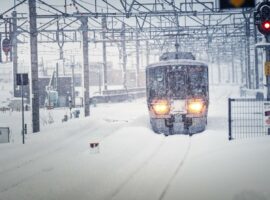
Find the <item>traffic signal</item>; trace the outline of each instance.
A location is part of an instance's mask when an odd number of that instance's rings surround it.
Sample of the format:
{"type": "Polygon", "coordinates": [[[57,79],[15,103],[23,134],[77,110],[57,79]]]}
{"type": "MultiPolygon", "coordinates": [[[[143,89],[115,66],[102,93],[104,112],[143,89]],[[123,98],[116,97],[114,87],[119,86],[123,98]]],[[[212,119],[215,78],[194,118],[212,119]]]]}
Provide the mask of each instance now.
{"type": "Polygon", "coordinates": [[[248,8],[254,8],[255,6],[255,0],[219,0],[219,5],[220,9],[231,9],[248,8]]]}
{"type": "Polygon", "coordinates": [[[270,2],[263,2],[259,4],[254,14],[254,21],[257,26],[257,27],[260,32],[261,33],[266,36],[270,35],[270,2]]]}

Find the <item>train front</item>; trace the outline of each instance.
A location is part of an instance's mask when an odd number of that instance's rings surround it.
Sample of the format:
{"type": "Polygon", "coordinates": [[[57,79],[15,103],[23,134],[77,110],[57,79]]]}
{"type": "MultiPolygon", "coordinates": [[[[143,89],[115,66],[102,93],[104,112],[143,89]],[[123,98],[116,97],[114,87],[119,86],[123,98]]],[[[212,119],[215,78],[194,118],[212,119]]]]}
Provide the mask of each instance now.
{"type": "Polygon", "coordinates": [[[208,68],[206,64],[194,60],[180,59],[175,60],[162,61],[147,67],[146,72],[147,100],[151,125],[154,131],[158,133],[162,133],[166,135],[177,134],[193,134],[205,130],[207,123],[207,116],[209,100],[208,72],[208,68]]]}

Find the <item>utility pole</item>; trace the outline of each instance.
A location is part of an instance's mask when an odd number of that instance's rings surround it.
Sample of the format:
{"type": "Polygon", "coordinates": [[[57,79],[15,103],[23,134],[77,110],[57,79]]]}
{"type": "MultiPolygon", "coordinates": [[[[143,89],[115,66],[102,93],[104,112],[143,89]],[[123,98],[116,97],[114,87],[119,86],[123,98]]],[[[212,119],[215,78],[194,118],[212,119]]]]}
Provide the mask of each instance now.
{"type": "Polygon", "coordinates": [[[80,18],[82,25],[82,30],[83,56],[83,77],[84,83],[83,81],[84,89],[84,111],[85,117],[89,116],[90,114],[90,107],[89,88],[89,57],[88,38],[88,18],[86,17],[82,17],[80,18]]]}
{"type": "Polygon", "coordinates": [[[244,82],[244,76],[245,78],[244,73],[245,73],[244,68],[244,59],[243,48],[243,44],[241,41],[240,46],[240,65],[241,69],[240,67],[241,72],[240,70],[241,74],[241,86],[244,82]]]}
{"type": "Polygon", "coordinates": [[[140,33],[136,32],[136,87],[140,87],[140,76],[139,78],[140,74],[140,58],[139,51],[140,47],[139,34],[140,33]]]}
{"type": "Polygon", "coordinates": [[[72,75],[72,106],[75,107],[75,78],[74,69],[75,65],[73,61],[71,65],[72,75]]]}
{"type": "Polygon", "coordinates": [[[36,4],[36,0],[28,0],[29,4],[29,9],[30,29],[30,42],[31,62],[31,70],[32,90],[32,115],[33,133],[39,132],[40,130],[40,122],[39,117],[40,119],[39,112],[39,93],[38,72],[38,47],[37,34],[38,36],[37,27],[37,21],[36,4]]]}
{"type": "Polygon", "coordinates": [[[218,82],[220,85],[221,81],[221,72],[220,59],[220,51],[218,47],[217,52],[218,50],[217,54],[217,58],[218,70],[218,82]]]}
{"type": "Polygon", "coordinates": [[[12,48],[13,54],[12,52],[13,69],[13,94],[15,97],[16,91],[16,76],[18,72],[18,53],[17,36],[17,13],[18,12],[14,11],[12,13],[12,48]]]}
{"type": "Polygon", "coordinates": [[[2,59],[2,34],[0,32],[0,62],[1,64],[3,60],[2,59]]]}
{"type": "Polygon", "coordinates": [[[209,63],[211,63],[210,54],[209,48],[208,46],[207,55],[207,60],[209,67],[210,65],[209,69],[210,75],[210,80],[212,81],[210,81],[213,86],[214,82],[213,76],[214,78],[213,73],[213,65],[209,63]]]}
{"type": "Polygon", "coordinates": [[[251,89],[251,68],[250,51],[250,16],[248,17],[243,13],[245,20],[246,37],[246,54],[247,70],[246,68],[247,76],[247,88],[250,89],[251,89]]]}
{"type": "Polygon", "coordinates": [[[21,100],[22,116],[22,143],[25,144],[25,127],[24,120],[25,122],[24,117],[24,87],[23,78],[23,74],[21,74],[21,78],[20,76],[22,82],[21,87],[21,100]]]}
{"type": "Polygon", "coordinates": [[[146,64],[148,67],[149,63],[149,58],[150,54],[149,49],[149,43],[150,42],[146,41],[146,64]]]}
{"type": "Polygon", "coordinates": [[[104,90],[106,91],[108,89],[107,74],[107,54],[106,41],[106,37],[107,23],[106,16],[103,16],[102,19],[102,36],[103,42],[102,40],[103,50],[103,72],[104,90]]]}
{"type": "Polygon", "coordinates": [[[235,76],[237,72],[237,70],[235,70],[234,56],[236,55],[234,55],[235,53],[233,45],[231,45],[231,56],[232,54],[231,60],[232,58],[231,63],[232,61],[231,66],[231,77],[232,83],[235,83],[235,76]]]}
{"type": "MultiPolygon", "coordinates": [[[[258,61],[259,63],[258,59],[258,55],[259,57],[258,52],[258,48],[256,47],[254,48],[255,52],[255,89],[259,89],[259,66],[258,61]]],[[[258,29],[254,28],[255,43],[256,45],[258,41],[257,34],[257,30],[258,29]]]]}
{"type": "Polygon", "coordinates": [[[56,65],[55,76],[55,88],[58,93],[59,93],[59,65],[57,61],[56,65]]]}
{"type": "MultiPolygon", "coordinates": [[[[267,73],[266,75],[266,79],[267,95],[267,99],[269,102],[270,98],[270,77],[267,73]]],[[[266,63],[269,62],[270,62],[270,49],[269,47],[265,47],[266,63]]],[[[264,37],[266,38],[266,42],[269,43],[270,41],[268,37],[269,36],[264,37]]]]}
{"type": "Polygon", "coordinates": [[[121,39],[122,52],[123,64],[123,69],[122,67],[123,73],[122,71],[123,75],[123,85],[124,89],[127,89],[127,78],[126,69],[127,61],[126,46],[125,28],[125,23],[123,22],[122,24],[121,39]]]}

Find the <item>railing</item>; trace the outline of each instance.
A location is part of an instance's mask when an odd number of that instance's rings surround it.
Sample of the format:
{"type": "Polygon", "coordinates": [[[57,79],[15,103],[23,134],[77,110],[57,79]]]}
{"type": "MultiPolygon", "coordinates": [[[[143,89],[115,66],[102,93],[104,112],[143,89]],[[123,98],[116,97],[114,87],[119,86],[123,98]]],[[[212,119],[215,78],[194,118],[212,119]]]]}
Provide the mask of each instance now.
{"type": "Polygon", "coordinates": [[[263,99],[228,99],[228,108],[229,114],[228,118],[229,140],[243,138],[249,138],[261,136],[270,135],[270,102],[263,99]]]}

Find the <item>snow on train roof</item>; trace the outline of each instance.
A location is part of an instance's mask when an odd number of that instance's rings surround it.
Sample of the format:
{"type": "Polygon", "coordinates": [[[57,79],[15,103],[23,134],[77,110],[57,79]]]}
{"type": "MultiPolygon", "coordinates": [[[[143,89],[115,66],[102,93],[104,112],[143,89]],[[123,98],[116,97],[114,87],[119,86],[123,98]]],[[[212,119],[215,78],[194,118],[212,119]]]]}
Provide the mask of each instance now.
{"type": "Polygon", "coordinates": [[[179,60],[174,60],[160,61],[156,63],[151,64],[146,67],[146,69],[158,67],[172,65],[184,65],[191,66],[198,65],[206,67],[207,67],[209,66],[205,63],[201,61],[192,60],[184,59],[177,59],[179,60]]]}

